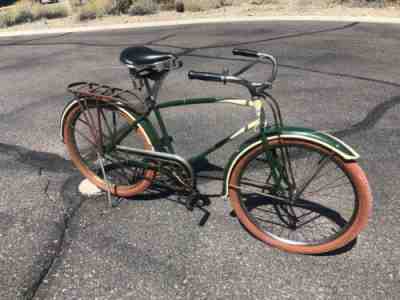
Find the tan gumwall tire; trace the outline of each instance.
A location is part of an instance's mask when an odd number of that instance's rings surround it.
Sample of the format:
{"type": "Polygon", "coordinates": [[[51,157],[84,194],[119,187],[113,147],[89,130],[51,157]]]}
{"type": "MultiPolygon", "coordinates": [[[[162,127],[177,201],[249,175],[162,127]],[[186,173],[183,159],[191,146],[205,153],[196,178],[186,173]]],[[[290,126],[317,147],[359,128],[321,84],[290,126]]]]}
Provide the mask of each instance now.
{"type": "MultiPolygon", "coordinates": [[[[305,254],[320,254],[333,251],[343,247],[355,239],[362,229],[366,227],[372,208],[372,196],[366,175],[356,162],[352,161],[346,162],[336,155],[334,159],[348,175],[352,182],[359,202],[359,207],[353,223],[343,233],[335,239],[322,244],[314,245],[298,245],[286,243],[274,238],[263,231],[257,225],[252,222],[244,208],[242,207],[239,193],[236,188],[229,187],[229,197],[233,208],[240,221],[252,235],[263,242],[271,246],[278,248],[287,252],[305,254]]],[[[229,180],[229,186],[239,186],[239,178],[242,168],[246,166],[250,161],[260,153],[261,144],[250,150],[240,158],[232,170],[232,174],[229,180]]],[[[293,145],[294,142],[297,145],[303,145],[317,149],[321,152],[328,154],[330,151],[323,147],[307,141],[281,138],[268,142],[272,145],[279,144],[293,145]]]]}
{"type": "MultiPolygon", "coordinates": [[[[63,126],[64,141],[71,160],[80,173],[92,183],[102,190],[107,191],[109,188],[105,181],[92,171],[88,167],[82,159],[74,142],[74,133],[70,126],[74,121],[77,115],[81,111],[81,107],[77,104],[71,109],[65,117],[65,120],[63,126]]],[[[113,195],[121,197],[131,197],[145,191],[152,183],[156,173],[152,170],[145,170],[144,175],[145,178],[131,185],[116,185],[111,187],[110,191],[113,195]]],[[[153,148],[146,136],[142,127],[140,127],[130,134],[137,134],[143,141],[143,149],[152,150],[153,148]]],[[[120,114],[125,117],[131,124],[134,120],[124,113],[120,114]]]]}

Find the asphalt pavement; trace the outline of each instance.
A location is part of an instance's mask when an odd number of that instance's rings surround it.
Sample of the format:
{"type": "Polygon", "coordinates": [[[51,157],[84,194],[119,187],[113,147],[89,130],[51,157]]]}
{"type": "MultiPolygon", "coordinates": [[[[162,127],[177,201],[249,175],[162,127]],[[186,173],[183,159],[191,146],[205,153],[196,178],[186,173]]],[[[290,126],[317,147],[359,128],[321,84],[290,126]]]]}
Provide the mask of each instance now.
{"type": "MultiPolygon", "coordinates": [[[[275,21],[269,22],[193,25],[11,38],[0,38],[0,299],[325,299],[397,299],[400,292],[399,172],[400,136],[400,70],[400,25],[356,23],[275,21]],[[200,191],[210,197],[209,219],[203,228],[196,225],[203,216],[201,211],[188,212],[174,194],[152,192],[142,198],[124,199],[117,208],[109,208],[105,196],[89,198],[80,195],[77,189],[82,178],[71,164],[59,136],[59,120],[62,109],[70,99],[65,88],[69,82],[87,80],[128,88],[130,83],[127,71],[118,61],[120,50],[131,45],[146,45],[180,54],[184,67],[170,74],[161,93],[162,100],[204,95],[246,96],[246,91],[233,86],[187,80],[188,70],[219,72],[224,68],[236,71],[249,61],[231,55],[232,47],[249,48],[270,53],[278,58],[279,74],[272,93],[279,101],[286,124],[331,131],[351,145],[361,154],[360,164],[367,173],[374,194],[374,212],[369,225],[352,246],[339,253],[323,256],[309,256],[289,254],[266,246],[249,235],[232,214],[230,204],[221,197],[221,170],[238,143],[227,146],[210,157],[214,170],[204,173],[200,181],[200,191]]],[[[254,117],[254,111],[237,107],[200,105],[192,107],[167,110],[164,115],[180,155],[187,157],[224,137],[254,117]]],[[[249,72],[249,78],[266,78],[266,67],[257,66],[249,72]]]]}

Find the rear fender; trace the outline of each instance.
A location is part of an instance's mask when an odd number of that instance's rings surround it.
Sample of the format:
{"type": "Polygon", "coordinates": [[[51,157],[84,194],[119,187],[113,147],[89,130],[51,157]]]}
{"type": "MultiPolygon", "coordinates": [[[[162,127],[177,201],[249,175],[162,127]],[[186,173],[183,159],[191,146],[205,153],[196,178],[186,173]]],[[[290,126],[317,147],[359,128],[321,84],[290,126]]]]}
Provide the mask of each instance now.
{"type": "MultiPolygon", "coordinates": [[[[162,151],[159,137],[157,132],[147,118],[143,118],[137,125],[144,130],[147,140],[152,144],[156,151],[162,151]]],[[[74,98],[65,106],[61,116],[60,123],[60,137],[64,143],[64,128],[66,117],[70,111],[76,107],[84,99],[78,99],[74,98]]],[[[137,113],[130,107],[114,103],[107,101],[107,103],[116,107],[119,111],[123,113],[127,116],[134,122],[142,116],[137,113]]],[[[101,99],[96,101],[102,101],[101,99]]]]}

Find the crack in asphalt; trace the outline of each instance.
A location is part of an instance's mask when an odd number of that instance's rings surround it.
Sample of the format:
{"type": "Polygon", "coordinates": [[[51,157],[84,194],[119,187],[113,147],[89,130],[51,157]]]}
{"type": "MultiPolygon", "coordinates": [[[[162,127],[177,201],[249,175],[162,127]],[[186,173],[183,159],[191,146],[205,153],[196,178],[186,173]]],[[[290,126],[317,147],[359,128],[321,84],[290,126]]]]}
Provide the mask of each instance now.
{"type": "Polygon", "coordinates": [[[396,87],[400,87],[400,83],[393,82],[384,80],[376,79],[363,76],[341,73],[322,71],[309,68],[302,67],[291,65],[283,64],[279,64],[280,67],[288,68],[290,69],[299,70],[307,72],[314,73],[331,76],[343,78],[348,78],[377,83],[396,87]]]}
{"type": "MultiPolygon", "coordinates": [[[[12,156],[7,161],[17,162],[28,168],[32,168],[38,177],[39,183],[41,178],[45,178],[45,185],[40,185],[44,196],[52,202],[59,201],[51,196],[49,190],[52,183],[50,176],[43,173],[44,171],[69,174],[75,172],[75,170],[70,162],[56,154],[31,150],[20,146],[0,143],[0,153],[4,153],[12,156]]],[[[36,267],[40,265],[40,271],[36,272],[32,269],[33,276],[32,284],[21,291],[19,299],[33,299],[37,290],[41,285],[44,279],[53,265],[55,260],[62,251],[65,238],[65,233],[68,227],[69,221],[79,209],[80,203],[71,210],[67,210],[62,215],[61,222],[54,221],[52,230],[57,238],[57,243],[51,242],[44,246],[38,257],[32,265],[32,268],[36,267]]],[[[63,192],[64,184],[61,189],[63,192]]],[[[63,201],[63,195],[60,200],[63,201]]],[[[53,234],[48,235],[53,237],[53,234]]]]}
{"type": "MultiPolygon", "coordinates": [[[[229,47],[249,44],[253,44],[270,41],[299,37],[331,32],[338,31],[353,27],[361,23],[359,22],[354,22],[341,26],[337,26],[332,28],[328,28],[305,32],[295,33],[277,36],[258,40],[254,40],[225,44],[212,44],[196,48],[189,48],[165,45],[156,45],[156,43],[166,40],[177,35],[178,33],[187,29],[196,27],[199,25],[193,25],[181,26],[176,30],[174,32],[157,38],[144,44],[151,45],[171,47],[192,51],[204,49],[229,47]]],[[[117,44],[78,42],[58,42],[36,43],[38,41],[61,38],[70,35],[78,35],[75,33],[67,32],[59,35],[48,35],[26,40],[4,43],[0,44],[0,47],[8,46],[35,46],[68,45],[74,45],[94,47],[112,47],[131,46],[136,44],[128,43],[123,43],[117,44]]],[[[142,43],[135,45],[143,45],[142,43]]]]}
{"type": "MultiPolygon", "coordinates": [[[[272,41],[286,39],[295,38],[299,37],[331,32],[343,30],[354,27],[361,22],[353,22],[346,25],[323,29],[305,32],[295,33],[266,38],[264,39],[251,40],[240,42],[231,43],[213,44],[193,48],[167,44],[160,44],[156,42],[149,42],[141,44],[143,45],[152,45],[162,47],[167,47],[182,50],[174,55],[181,56],[197,56],[191,53],[200,50],[214,49],[221,48],[233,47],[245,45],[255,44],[272,41]]],[[[165,41],[167,38],[159,40],[165,41]]],[[[217,57],[207,57],[210,58],[219,58],[217,57]]],[[[234,58],[230,60],[235,60],[234,58]]]]}
{"type": "Polygon", "coordinates": [[[348,136],[361,131],[365,131],[373,128],[380,119],[382,119],[385,113],[400,103],[400,96],[391,97],[391,98],[377,105],[371,110],[367,114],[365,118],[361,121],[352,125],[351,127],[346,129],[334,132],[334,135],[338,137],[343,137],[348,136]]]}
{"type": "MultiPolygon", "coordinates": [[[[278,66],[280,67],[307,72],[336,77],[343,78],[347,78],[354,79],[362,81],[366,81],[396,87],[400,87],[400,83],[384,80],[378,79],[362,76],[343,73],[332,72],[324,71],[303,67],[292,65],[279,63],[278,66]]],[[[184,56],[202,58],[217,60],[235,61],[242,62],[254,63],[254,60],[228,57],[197,54],[185,54],[181,56],[184,56]]],[[[260,62],[255,62],[258,63],[260,62]]]]}
{"type": "MultiPolygon", "coordinates": [[[[160,44],[159,42],[165,41],[178,35],[178,33],[194,26],[190,25],[178,29],[173,32],[143,43],[135,44],[130,43],[114,44],[108,44],[80,42],[65,42],[43,43],[30,43],[33,41],[38,41],[46,39],[58,38],[74,34],[70,32],[54,36],[48,36],[27,40],[16,42],[12,42],[4,44],[0,44],[0,46],[35,46],[58,45],[76,45],[85,46],[108,47],[135,46],[144,45],[174,48],[182,51],[175,54],[178,56],[185,56],[221,60],[250,62],[252,60],[238,58],[222,57],[208,55],[194,54],[193,52],[200,50],[223,48],[254,44],[278,40],[294,38],[331,32],[339,31],[354,27],[360,24],[360,22],[354,22],[340,26],[339,26],[317,30],[283,35],[262,39],[233,43],[212,44],[193,48],[176,46],[178,45],[160,44]]],[[[280,67],[320,74],[337,77],[349,78],[377,83],[391,86],[400,87],[399,83],[362,76],[342,73],[328,72],[297,66],[285,64],[279,64],[280,67]]],[[[10,68],[15,66],[7,66],[1,68],[10,68]]]]}
{"type": "Polygon", "coordinates": [[[10,64],[6,64],[0,67],[0,71],[3,72],[10,70],[16,71],[21,70],[25,70],[29,68],[41,68],[42,65],[47,64],[51,64],[53,58],[57,58],[61,56],[70,52],[70,49],[65,49],[61,50],[55,51],[51,53],[46,53],[42,55],[32,55],[26,58],[18,58],[18,62],[10,64]]]}
{"type": "MultiPolygon", "coordinates": [[[[35,43],[31,42],[38,41],[49,39],[54,39],[62,37],[69,35],[77,35],[69,31],[69,33],[67,33],[55,36],[47,36],[34,39],[26,40],[15,42],[11,42],[3,44],[0,44],[0,46],[13,46],[17,47],[24,46],[46,46],[69,45],[81,46],[94,47],[102,47],[106,48],[109,47],[113,48],[117,47],[134,46],[140,46],[144,44],[142,43],[135,44],[129,43],[112,44],[92,42],[94,43],[86,42],[69,42],[71,41],[63,42],[57,42],[35,43]]],[[[148,45],[157,43],[168,39],[177,35],[181,31],[185,30],[188,26],[180,28],[172,33],[159,37],[144,43],[148,45]]]]}
{"type": "MultiPolygon", "coordinates": [[[[299,37],[342,30],[354,27],[360,24],[360,22],[352,22],[354,23],[347,24],[343,26],[318,30],[307,32],[298,33],[283,35],[275,37],[258,40],[235,43],[215,44],[193,48],[185,47],[181,47],[176,45],[162,44],[155,42],[147,43],[143,45],[151,45],[163,47],[167,47],[182,50],[174,55],[183,56],[202,58],[218,60],[235,61],[254,63],[254,60],[242,58],[237,58],[197,54],[193,52],[200,50],[233,47],[244,45],[255,44],[265,42],[299,37]]],[[[348,78],[364,81],[373,82],[380,84],[392,86],[396,87],[400,87],[400,83],[377,79],[364,76],[342,73],[322,71],[314,69],[292,65],[286,64],[278,64],[278,66],[290,69],[313,73],[326,75],[335,77],[348,78]]],[[[164,38],[163,41],[168,38],[164,38]]]]}
{"type": "Polygon", "coordinates": [[[28,149],[24,147],[10,144],[0,143],[0,153],[11,154],[15,154],[12,158],[13,160],[36,169],[37,168],[41,170],[37,172],[40,174],[45,170],[46,171],[60,173],[69,173],[75,170],[70,162],[57,154],[52,153],[48,152],[42,152],[28,149]]]}
{"type": "MultiPolygon", "coordinates": [[[[78,202],[66,209],[62,217],[62,221],[55,224],[60,234],[55,245],[52,245],[53,249],[51,257],[45,256],[46,261],[41,271],[38,275],[35,281],[23,294],[23,299],[29,300],[34,299],[37,292],[41,286],[45,279],[51,271],[54,266],[56,259],[61,257],[62,252],[64,248],[66,233],[69,227],[71,219],[76,215],[84,201],[81,197],[78,202]]],[[[67,179],[61,188],[61,193],[60,200],[65,203],[68,202],[64,199],[66,190],[71,178],[75,179],[73,174],[69,179],[67,179]]],[[[45,189],[47,191],[50,181],[49,179],[45,189]]],[[[51,201],[51,198],[46,191],[45,193],[51,201]]],[[[71,201],[72,204],[76,201],[71,201]]]]}
{"type": "Polygon", "coordinates": [[[22,114],[29,113],[29,109],[34,108],[36,108],[51,104],[55,102],[54,98],[55,99],[59,99],[64,102],[67,103],[73,99],[73,97],[68,95],[65,94],[67,93],[55,93],[49,97],[43,98],[37,101],[33,101],[21,107],[19,107],[4,113],[0,113],[0,122],[6,122],[17,118],[18,114],[22,114]]]}
{"type": "Polygon", "coordinates": [[[276,37],[272,37],[263,39],[232,43],[218,44],[211,44],[211,45],[194,48],[187,48],[182,54],[188,54],[184,52],[187,51],[190,53],[197,50],[212,49],[220,48],[233,47],[244,45],[255,44],[264,42],[268,42],[278,40],[294,38],[313,35],[317,34],[324,33],[339,31],[353,27],[361,23],[359,22],[355,22],[344,25],[332,28],[323,29],[312,31],[282,35],[276,37]]]}
{"type": "Polygon", "coordinates": [[[66,35],[72,34],[69,32],[66,33],[65,33],[57,35],[48,35],[36,38],[25,40],[13,42],[4,43],[0,44],[0,47],[5,46],[22,46],[27,44],[33,41],[43,40],[48,39],[53,39],[66,36],[66,35]]]}
{"type": "MultiPolygon", "coordinates": [[[[39,257],[33,265],[42,265],[42,269],[36,277],[31,285],[27,288],[26,288],[22,294],[22,298],[27,300],[29,299],[33,299],[37,290],[41,285],[49,270],[53,264],[55,257],[60,250],[61,252],[62,242],[64,239],[65,228],[60,224],[55,223],[55,227],[62,233],[57,239],[57,243],[55,245],[50,243],[49,245],[51,249],[43,252],[50,253],[54,253],[54,255],[51,255],[50,258],[45,254],[39,257]]],[[[46,178],[46,183],[42,190],[44,194],[49,200],[53,201],[53,200],[48,193],[48,189],[50,184],[50,179],[46,178]]],[[[41,168],[39,168],[38,176],[42,178],[41,168]]]]}

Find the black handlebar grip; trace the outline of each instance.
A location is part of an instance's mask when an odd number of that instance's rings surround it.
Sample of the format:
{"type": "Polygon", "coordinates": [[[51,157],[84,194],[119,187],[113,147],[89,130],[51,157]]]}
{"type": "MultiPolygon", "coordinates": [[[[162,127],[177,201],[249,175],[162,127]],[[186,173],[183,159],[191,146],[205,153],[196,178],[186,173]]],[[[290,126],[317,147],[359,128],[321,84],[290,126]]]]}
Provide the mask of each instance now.
{"type": "Polygon", "coordinates": [[[224,81],[225,76],[215,73],[202,72],[190,71],[188,74],[188,78],[191,80],[197,80],[210,81],[214,81],[219,82],[224,81]]]}
{"type": "Polygon", "coordinates": [[[259,56],[258,52],[254,50],[240,49],[233,49],[232,51],[233,55],[236,55],[248,57],[259,57],[259,56]]]}

